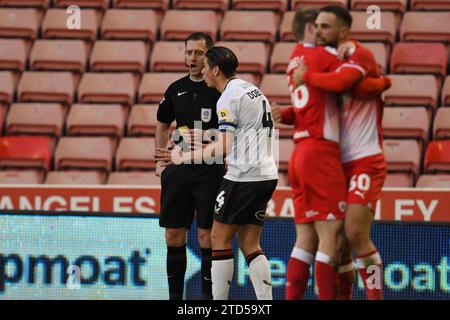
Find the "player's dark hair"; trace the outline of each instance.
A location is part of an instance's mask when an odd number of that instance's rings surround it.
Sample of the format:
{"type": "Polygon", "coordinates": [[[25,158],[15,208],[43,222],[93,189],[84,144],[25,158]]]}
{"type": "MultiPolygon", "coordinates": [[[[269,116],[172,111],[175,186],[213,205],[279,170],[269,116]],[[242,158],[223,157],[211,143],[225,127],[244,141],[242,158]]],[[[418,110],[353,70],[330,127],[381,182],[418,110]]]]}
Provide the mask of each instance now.
{"type": "Polygon", "coordinates": [[[214,42],[211,36],[206,33],[202,32],[196,32],[191,34],[186,38],[185,42],[185,46],[186,45],[188,41],[192,41],[203,40],[205,41],[206,48],[207,50],[211,48],[214,44],[214,42]]]}
{"type": "Polygon", "coordinates": [[[239,65],[238,59],[237,58],[233,51],[228,48],[220,46],[216,46],[211,48],[206,52],[205,57],[207,58],[208,64],[211,68],[218,65],[219,70],[223,73],[225,77],[230,78],[236,74],[236,70],[239,65]]]}
{"type": "Polygon", "coordinates": [[[350,28],[351,28],[352,24],[352,17],[349,11],[345,8],[340,6],[334,5],[331,5],[320,8],[320,12],[325,12],[332,13],[346,26],[350,28]]]}
{"type": "Polygon", "coordinates": [[[303,40],[304,36],[305,26],[309,23],[314,24],[319,12],[317,9],[308,8],[306,9],[300,9],[296,11],[294,18],[292,22],[292,30],[294,34],[296,41],[300,41],[303,40]]]}

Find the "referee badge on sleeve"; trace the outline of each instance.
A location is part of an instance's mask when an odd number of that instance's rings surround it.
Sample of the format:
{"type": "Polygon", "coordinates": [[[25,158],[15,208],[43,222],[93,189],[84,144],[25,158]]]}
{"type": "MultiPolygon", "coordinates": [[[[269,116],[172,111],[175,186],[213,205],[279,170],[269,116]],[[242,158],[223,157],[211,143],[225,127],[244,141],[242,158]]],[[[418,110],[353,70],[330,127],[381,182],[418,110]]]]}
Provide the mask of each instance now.
{"type": "Polygon", "coordinates": [[[206,122],[204,123],[210,122],[212,115],[211,109],[205,108],[201,108],[201,118],[202,122],[206,122]]]}

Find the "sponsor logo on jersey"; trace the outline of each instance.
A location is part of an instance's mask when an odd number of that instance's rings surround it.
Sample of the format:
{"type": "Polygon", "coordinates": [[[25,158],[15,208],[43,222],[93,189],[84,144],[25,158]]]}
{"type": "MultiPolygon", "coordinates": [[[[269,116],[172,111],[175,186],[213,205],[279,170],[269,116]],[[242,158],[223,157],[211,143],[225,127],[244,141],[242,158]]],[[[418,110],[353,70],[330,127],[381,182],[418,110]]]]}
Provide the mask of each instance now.
{"type": "Polygon", "coordinates": [[[212,118],[212,114],[211,109],[205,108],[201,108],[201,120],[204,122],[210,122],[211,118],[212,118]]]}
{"type": "Polygon", "coordinates": [[[307,210],[305,214],[307,218],[311,218],[319,214],[319,212],[317,211],[311,210],[307,210]]]}
{"type": "Polygon", "coordinates": [[[229,112],[228,109],[222,108],[224,109],[220,109],[220,115],[222,118],[227,117],[229,112]]]}
{"type": "Polygon", "coordinates": [[[346,208],[347,206],[345,201],[340,201],[338,205],[339,209],[341,212],[345,212],[346,210],[346,208]]]}
{"type": "Polygon", "coordinates": [[[180,96],[188,92],[189,91],[185,91],[183,92],[179,92],[178,91],[177,96],[180,96]]]}

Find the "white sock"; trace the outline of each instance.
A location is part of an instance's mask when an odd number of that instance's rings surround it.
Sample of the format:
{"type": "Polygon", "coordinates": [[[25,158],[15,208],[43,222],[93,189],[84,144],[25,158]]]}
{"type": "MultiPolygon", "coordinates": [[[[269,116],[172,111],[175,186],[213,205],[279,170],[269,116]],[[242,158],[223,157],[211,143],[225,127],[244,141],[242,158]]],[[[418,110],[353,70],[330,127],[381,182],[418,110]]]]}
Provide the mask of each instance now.
{"type": "Polygon", "coordinates": [[[228,259],[224,260],[213,260],[212,263],[211,273],[212,287],[212,294],[214,300],[227,300],[231,283],[233,277],[234,269],[234,259],[228,259]]]}
{"type": "Polygon", "coordinates": [[[260,254],[250,262],[249,267],[250,271],[250,275],[255,292],[258,300],[273,300],[272,295],[272,284],[269,262],[264,254],[260,254]]]}

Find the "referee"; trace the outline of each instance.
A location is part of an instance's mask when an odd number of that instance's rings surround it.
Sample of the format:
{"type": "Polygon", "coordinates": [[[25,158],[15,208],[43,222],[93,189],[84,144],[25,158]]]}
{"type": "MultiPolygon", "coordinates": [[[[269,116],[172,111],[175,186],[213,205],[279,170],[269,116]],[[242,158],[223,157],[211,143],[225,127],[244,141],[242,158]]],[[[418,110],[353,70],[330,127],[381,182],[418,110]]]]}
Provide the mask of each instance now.
{"type": "MultiPolygon", "coordinates": [[[[213,218],[215,199],[225,170],[223,165],[191,164],[164,167],[162,162],[158,161],[156,165],[156,175],[161,177],[161,201],[160,226],[166,229],[165,234],[167,249],[167,274],[170,300],[181,300],[183,296],[185,275],[187,263],[186,246],[186,231],[190,228],[195,214],[197,220],[198,236],[202,257],[201,273],[202,279],[202,290],[204,299],[212,299],[211,278],[211,241],[210,237],[213,218]]],[[[208,87],[203,79],[202,72],[205,52],[213,45],[212,37],[199,31],[188,36],[185,41],[185,61],[189,70],[189,74],[174,82],[167,89],[157,111],[156,148],[166,148],[169,140],[169,129],[172,122],[176,121],[177,133],[171,137],[181,136],[180,140],[171,142],[186,146],[186,141],[183,141],[182,136],[186,129],[194,129],[194,121],[197,128],[200,123],[203,130],[218,128],[218,120],[216,112],[216,104],[221,94],[215,89],[208,87]]]]}

